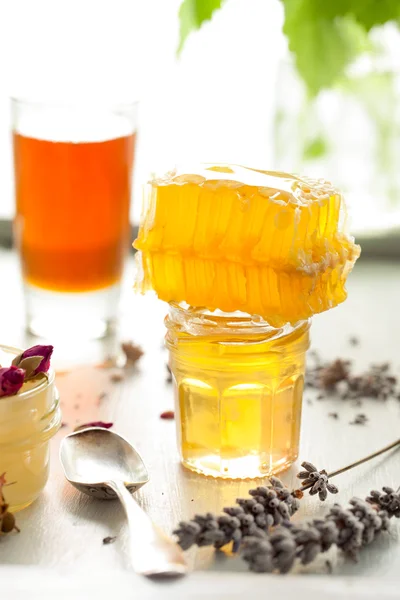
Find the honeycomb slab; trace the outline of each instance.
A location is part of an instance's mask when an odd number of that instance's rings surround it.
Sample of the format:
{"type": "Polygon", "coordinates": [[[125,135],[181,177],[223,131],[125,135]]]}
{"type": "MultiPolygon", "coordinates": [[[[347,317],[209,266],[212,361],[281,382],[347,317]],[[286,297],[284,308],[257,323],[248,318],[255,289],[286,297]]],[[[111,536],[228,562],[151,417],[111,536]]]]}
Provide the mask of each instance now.
{"type": "Polygon", "coordinates": [[[336,306],[346,299],[345,285],[347,277],[360,253],[360,248],[346,232],[346,211],[342,194],[326,181],[294,176],[286,173],[257,170],[234,165],[207,164],[195,169],[179,169],[152,181],[147,185],[139,234],[133,246],[137,249],[138,275],[136,287],[141,293],[152,289],[165,302],[185,302],[189,305],[227,312],[239,311],[253,315],[259,315],[275,327],[305,319],[336,306]]]}

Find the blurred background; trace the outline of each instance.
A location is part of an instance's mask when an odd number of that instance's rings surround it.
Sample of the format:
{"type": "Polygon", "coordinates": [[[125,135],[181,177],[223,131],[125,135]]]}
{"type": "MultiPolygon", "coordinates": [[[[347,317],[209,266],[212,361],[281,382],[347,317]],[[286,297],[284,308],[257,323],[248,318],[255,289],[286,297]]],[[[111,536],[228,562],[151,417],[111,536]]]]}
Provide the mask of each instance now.
{"type": "Polygon", "coordinates": [[[285,47],[282,35],[282,10],[279,2],[260,0],[233,0],[197,33],[188,38],[186,46],[178,59],[179,26],[178,15],[180,0],[149,0],[63,1],[15,1],[1,4],[0,25],[0,50],[3,57],[0,66],[0,158],[2,166],[0,181],[0,217],[11,218],[13,211],[11,124],[9,96],[43,99],[65,97],[97,97],[102,101],[141,100],[135,168],[132,218],[137,222],[140,215],[141,186],[153,170],[169,168],[177,161],[189,158],[212,161],[232,161],[264,166],[271,164],[273,147],[271,124],[274,102],[273,94],[277,68],[277,48],[283,56],[285,47]]]}
{"type": "MultiPolygon", "coordinates": [[[[0,216],[3,240],[9,233],[8,222],[13,216],[13,192],[10,96],[49,101],[53,98],[93,98],[113,102],[140,100],[137,148],[134,169],[134,190],[130,219],[137,223],[140,215],[141,187],[151,173],[166,168],[181,160],[230,161],[261,167],[304,172],[312,176],[325,176],[344,189],[350,203],[353,231],[359,235],[382,239],[380,245],[386,248],[388,238],[400,224],[400,175],[397,167],[400,150],[400,91],[396,58],[400,49],[398,29],[393,22],[372,29],[368,37],[357,30],[353,37],[364,52],[349,63],[346,79],[339,77],[327,89],[317,90],[329,77],[316,71],[335,71],[336,65],[314,63],[319,50],[337,56],[341,44],[324,47],[333,39],[330,30],[324,31],[311,13],[297,16],[292,25],[297,36],[303,37],[305,50],[299,59],[304,76],[304,61],[308,66],[308,83],[296,69],[288,49],[288,36],[283,33],[284,13],[290,6],[289,0],[226,0],[198,30],[188,36],[178,57],[180,0],[80,0],[12,0],[0,5],[0,185],[0,216]],[[315,37],[311,44],[305,40],[315,37]]],[[[222,2],[215,0],[199,0],[205,15],[222,2]]],[[[296,48],[296,36],[292,32],[291,42],[296,48]]],[[[380,14],[366,17],[383,20],[380,14]]]]}
{"type": "MultiPolygon", "coordinates": [[[[62,289],[55,280],[42,285],[28,276],[26,257],[38,264],[37,255],[26,249],[24,239],[18,246],[23,259],[26,317],[41,310],[53,336],[50,308],[54,304],[54,323],[60,322],[67,301],[70,311],[74,300],[83,324],[96,306],[106,324],[116,316],[123,254],[130,247],[140,218],[143,184],[155,173],[165,172],[180,162],[231,162],[263,169],[278,169],[327,178],[344,191],[349,209],[349,228],[363,248],[363,256],[399,258],[400,250],[400,84],[398,57],[400,53],[400,5],[396,2],[341,0],[335,4],[307,0],[74,0],[11,0],[0,3],[0,248],[2,272],[10,273],[17,290],[17,258],[1,249],[11,247],[15,205],[12,128],[18,133],[16,122],[12,122],[10,97],[47,104],[112,105],[139,103],[134,118],[133,186],[130,194],[130,167],[123,176],[126,199],[125,208],[114,210],[112,190],[104,204],[103,223],[120,220],[122,230],[116,235],[107,224],[102,233],[93,220],[99,203],[93,183],[87,179],[91,197],[86,210],[92,233],[99,229],[97,241],[76,231],[76,241],[61,243],[55,226],[69,239],[64,217],[53,215],[54,226],[45,225],[46,204],[41,207],[44,217],[36,215],[35,234],[40,245],[51,228],[55,242],[49,240],[48,256],[70,270],[70,281],[62,289]],[[82,237],[92,249],[99,267],[112,260],[118,274],[110,278],[106,296],[104,282],[73,287],[73,268],[89,274],[97,269],[84,266],[82,237]],[[57,256],[57,245],[64,245],[66,254],[57,256]],[[130,233],[126,228],[130,195],[130,233]],[[119,254],[112,255],[114,241],[119,254]],[[105,260],[106,243],[111,249],[105,260]]],[[[69,211],[66,218],[77,224],[70,202],[73,171],[65,158],[70,150],[65,147],[66,156],[52,164],[67,171],[51,173],[59,183],[57,204],[69,211]]],[[[28,224],[38,210],[30,182],[20,197],[17,215],[18,228],[30,236],[28,224]]],[[[96,158],[87,158],[94,167],[94,183],[104,190],[112,179],[110,163],[103,171],[96,158]]],[[[21,146],[19,163],[21,182],[27,169],[39,173],[21,146]]],[[[51,185],[46,183],[49,161],[43,160],[43,176],[37,176],[38,191],[42,182],[51,206],[51,185]]],[[[125,275],[127,308],[132,302],[133,261],[125,275]]],[[[77,166],[86,175],[88,161],[77,166]]],[[[87,115],[102,126],[102,117],[87,115]]],[[[18,293],[8,293],[8,301],[18,293]]]]}

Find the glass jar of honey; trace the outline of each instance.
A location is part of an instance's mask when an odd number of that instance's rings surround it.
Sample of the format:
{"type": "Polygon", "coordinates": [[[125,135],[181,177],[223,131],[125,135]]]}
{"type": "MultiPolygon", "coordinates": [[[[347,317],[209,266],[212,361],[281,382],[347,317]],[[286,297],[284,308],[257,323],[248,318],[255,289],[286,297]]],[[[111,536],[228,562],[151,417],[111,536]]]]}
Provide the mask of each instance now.
{"type": "MultiPolygon", "coordinates": [[[[61,422],[61,413],[59,405],[59,396],[54,384],[54,371],[50,369],[47,376],[38,381],[33,380],[25,382],[17,394],[0,398],[0,475],[4,473],[8,484],[4,491],[6,500],[10,507],[10,511],[15,512],[28,506],[38,497],[47,482],[49,471],[49,442],[59,429],[61,422]]],[[[23,351],[7,346],[0,346],[0,364],[10,364],[14,357],[23,351]]]]}
{"type": "Polygon", "coordinates": [[[261,318],[238,313],[212,312],[171,303],[166,321],[166,342],[170,355],[170,364],[175,388],[178,443],[183,465],[196,472],[216,477],[244,479],[269,476],[288,467],[298,456],[305,363],[305,353],[309,346],[309,320],[301,321],[292,326],[288,324],[280,328],[274,328],[261,318]]]}

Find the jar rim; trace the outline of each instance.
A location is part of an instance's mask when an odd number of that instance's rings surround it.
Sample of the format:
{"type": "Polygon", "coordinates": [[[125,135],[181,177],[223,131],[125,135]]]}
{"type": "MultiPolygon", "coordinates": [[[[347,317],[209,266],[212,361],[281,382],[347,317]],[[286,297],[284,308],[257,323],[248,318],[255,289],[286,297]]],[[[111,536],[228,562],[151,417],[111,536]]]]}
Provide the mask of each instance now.
{"type": "MultiPolygon", "coordinates": [[[[29,390],[9,396],[3,396],[0,400],[1,403],[6,402],[13,402],[22,401],[27,399],[35,395],[40,392],[49,387],[53,384],[55,377],[55,373],[54,369],[50,368],[48,372],[48,377],[37,386],[29,390]]],[[[1,350],[7,353],[17,355],[23,352],[23,350],[15,347],[6,345],[0,344],[0,350],[1,350]]]]}
{"type": "MultiPolygon", "coordinates": [[[[187,318],[192,318],[193,322],[190,324],[202,328],[220,326],[221,331],[228,329],[231,331],[236,328],[239,331],[244,330],[248,333],[269,333],[274,336],[281,337],[300,329],[310,326],[311,319],[300,320],[293,324],[287,323],[280,327],[275,327],[271,325],[264,319],[260,316],[239,312],[226,313],[222,311],[211,311],[203,307],[194,307],[182,302],[171,302],[169,305],[169,318],[183,325],[187,318]]],[[[168,326],[168,317],[166,325],[168,326]]]]}

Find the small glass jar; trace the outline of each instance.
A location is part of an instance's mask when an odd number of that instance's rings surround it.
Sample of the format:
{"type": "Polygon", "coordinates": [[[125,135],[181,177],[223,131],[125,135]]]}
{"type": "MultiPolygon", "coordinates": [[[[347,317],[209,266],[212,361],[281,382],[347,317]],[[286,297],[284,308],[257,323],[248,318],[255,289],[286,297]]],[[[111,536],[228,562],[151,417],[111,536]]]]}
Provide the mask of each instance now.
{"type": "MultiPolygon", "coordinates": [[[[28,506],[38,497],[47,482],[49,471],[49,441],[57,432],[61,423],[61,413],[59,405],[59,396],[54,384],[54,371],[50,370],[47,378],[39,382],[26,382],[17,395],[0,397],[0,474],[5,473],[6,481],[11,484],[4,489],[4,494],[11,511],[15,512],[28,506]]],[[[22,350],[6,346],[0,346],[0,362],[3,366],[10,363],[22,350]]]]}
{"type": "Polygon", "coordinates": [[[309,320],[277,329],[258,317],[214,312],[171,304],[166,321],[166,342],[170,355],[170,366],[174,380],[178,442],[183,465],[196,472],[217,477],[244,479],[269,476],[288,467],[298,457],[305,364],[305,353],[309,346],[309,320]]]}

